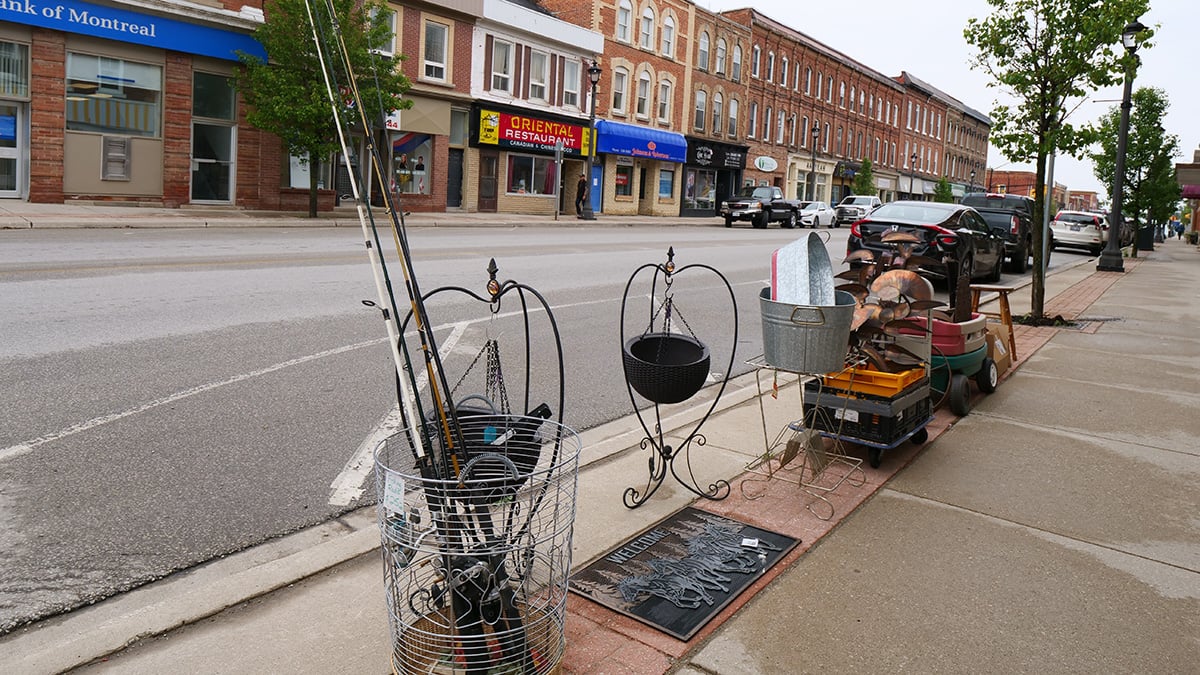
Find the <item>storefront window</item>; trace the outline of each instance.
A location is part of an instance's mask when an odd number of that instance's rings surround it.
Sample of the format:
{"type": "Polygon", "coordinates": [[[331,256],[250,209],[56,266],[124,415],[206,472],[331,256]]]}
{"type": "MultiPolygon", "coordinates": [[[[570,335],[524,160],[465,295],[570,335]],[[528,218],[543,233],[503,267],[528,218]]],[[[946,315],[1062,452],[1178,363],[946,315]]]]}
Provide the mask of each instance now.
{"type": "Polygon", "coordinates": [[[632,196],[633,174],[633,165],[617,165],[615,173],[614,184],[615,194],[618,196],[632,196]]]}
{"type": "Polygon", "coordinates": [[[555,164],[552,158],[538,157],[509,153],[508,158],[507,185],[506,192],[516,194],[553,195],[555,191],[555,164]]]}
{"type": "Polygon", "coordinates": [[[661,169],[659,177],[659,186],[658,193],[659,197],[668,198],[673,197],[674,187],[674,180],[675,174],[674,170],[668,169],[661,169]]]}
{"type": "Polygon", "coordinates": [[[716,171],[698,169],[687,169],[685,181],[684,202],[684,208],[710,210],[714,208],[716,179],[716,171]]]}
{"type": "Polygon", "coordinates": [[[160,133],[162,71],[160,67],[106,57],[67,53],[66,108],[66,129],[72,131],[87,131],[121,135],[158,137],[160,133]]]}
{"type": "Polygon", "coordinates": [[[433,174],[432,157],[432,136],[413,132],[393,133],[392,148],[393,180],[392,190],[404,194],[430,194],[430,178],[433,174]]]}

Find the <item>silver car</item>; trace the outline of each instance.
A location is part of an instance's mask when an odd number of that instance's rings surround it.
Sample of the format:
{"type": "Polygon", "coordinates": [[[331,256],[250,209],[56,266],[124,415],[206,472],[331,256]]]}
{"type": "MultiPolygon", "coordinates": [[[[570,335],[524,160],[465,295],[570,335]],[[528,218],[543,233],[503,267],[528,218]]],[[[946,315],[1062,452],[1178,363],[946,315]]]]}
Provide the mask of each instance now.
{"type": "Polygon", "coordinates": [[[835,211],[828,203],[820,201],[804,201],[799,203],[800,207],[799,218],[801,227],[807,227],[814,228],[825,226],[833,226],[835,217],[835,211]]]}
{"type": "Polygon", "coordinates": [[[1068,247],[1073,248],[1086,248],[1094,255],[1098,255],[1103,249],[1107,240],[1108,224],[1099,214],[1080,211],[1065,211],[1060,211],[1051,222],[1052,240],[1054,248],[1068,247]]]}

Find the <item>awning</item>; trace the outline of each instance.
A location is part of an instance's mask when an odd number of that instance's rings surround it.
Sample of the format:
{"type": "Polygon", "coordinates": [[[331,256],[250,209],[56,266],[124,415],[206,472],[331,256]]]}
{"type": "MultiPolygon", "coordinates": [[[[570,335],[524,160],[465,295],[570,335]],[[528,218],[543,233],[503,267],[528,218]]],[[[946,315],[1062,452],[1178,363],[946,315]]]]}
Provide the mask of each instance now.
{"type": "Polygon", "coordinates": [[[1181,197],[1187,199],[1200,199],[1200,185],[1185,184],[1181,186],[1182,188],[1182,192],[1181,197]]]}
{"type": "Polygon", "coordinates": [[[682,134],[635,125],[607,120],[598,120],[596,124],[597,132],[597,152],[615,154],[680,163],[685,162],[687,150],[686,140],[682,134]]]}

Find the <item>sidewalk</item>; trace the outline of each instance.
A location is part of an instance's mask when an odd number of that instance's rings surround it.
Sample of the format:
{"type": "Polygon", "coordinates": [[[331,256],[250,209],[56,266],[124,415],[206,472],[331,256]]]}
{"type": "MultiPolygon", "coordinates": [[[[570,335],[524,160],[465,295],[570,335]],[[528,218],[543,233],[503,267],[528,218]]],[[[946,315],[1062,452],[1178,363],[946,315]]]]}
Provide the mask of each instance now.
{"type": "MultiPolygon", "coordinates": [[[[727,673],[931,671],[1193,672],[1200,661],[1200,481],[1200,296],[1200,251],[1181,242],[1166,242],[1138,261],[1126,259],[1126,273],[1098,273],[1090,261],[1048,278],[1046,314],[1090,319],[1075,329],[1017,327],[1019,361],[994,395],[976,399],[971,414],[961,420],[939,410],[926,444],[889,450],[859,489],[845,483],[829,495],[835,515],[824,522],[809,507],[813,500],[787,481],[738,478],[728,499],[696,506],[801,539],[800,545],[689,642],[683,643],[572,594],[568,601],[566,673],[727,673]]],[[[390,649],[374,510],[366,510],[0,638],[0,671],[25,673],[62,672],[103,656],[77,672],[378,673],[388,672],[390,649]]],[[[669,478],[647,504],[631,512],[621,504],[622,490],[645,479],[646,455],[629,419],[584,432],[573,557],[576,570],[631,535],[694,500],[669,478]]],[[[799,414],[796,384],[760,398],[753,372],[730,383],[719,410],[704,427],[708,442],[693,458],[702,479],[740,476],[768,438],[799,414]]],[[[1012,294],[1014,315],[1027,311],[1028,290],[1012,294]]]]}

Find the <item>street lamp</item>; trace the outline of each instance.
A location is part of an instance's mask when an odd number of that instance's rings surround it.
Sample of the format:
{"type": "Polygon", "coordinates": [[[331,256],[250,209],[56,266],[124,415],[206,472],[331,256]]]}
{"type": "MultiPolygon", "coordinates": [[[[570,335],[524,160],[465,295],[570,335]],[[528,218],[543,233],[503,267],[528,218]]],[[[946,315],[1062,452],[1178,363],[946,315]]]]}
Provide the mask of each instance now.
{"type": "Polygon", "coordinates": [[[913,198],[915,194],[915,176],[917,169],[918,154],[915,151],[910,157],[911,170],[910,179],[910,198],[913,198]]]}
{"type": "Polygon", "coordinates": [[[976,175],[976,170],[972,169],[969,175],[969,187],[968,192],[974,192],[974,182],[976,175]]]}
{"type": "Polygon", "coordinates": [[[812,141],[811,154],[811,166],[808,195],[808,200],[812,201],[816,199],[815,184],[816,173],[815,169],[817,146],[820,130],[819,123],[814,122],[810,132],[812,141]]]}
{"type": "Polygon", "coordinates": [[[1123,223],[1122,207],[1123,203],[1125,160],[1131,104],[1132,85],[1135,72],[1140,60],[1136,53],[1138,48],[1137,37],[1147,28],[1136,19],[1126,26],[1122,34],[1122,42],[1129,55],[1125,76],[1119,126],[1112,194],[1112,206],[1106,246],[1098,260],[1097,271],[1107,271],[1124,272],[1122,255],[1120,249],[1120,234],[1123,223]]]}
{"type": "Polygon", "coordinates": [[[589,139],[587,179],[588,192],[584,201],[580,217],[584,220],[596,220],[592,204],[592,187],[595,164],[595,157],[597,145],[596,138],[596,89],[602,73],[601,69],[596,61],[592,61],[587,70],[588,77],[591,84],[590,129],[589,139]]]}

